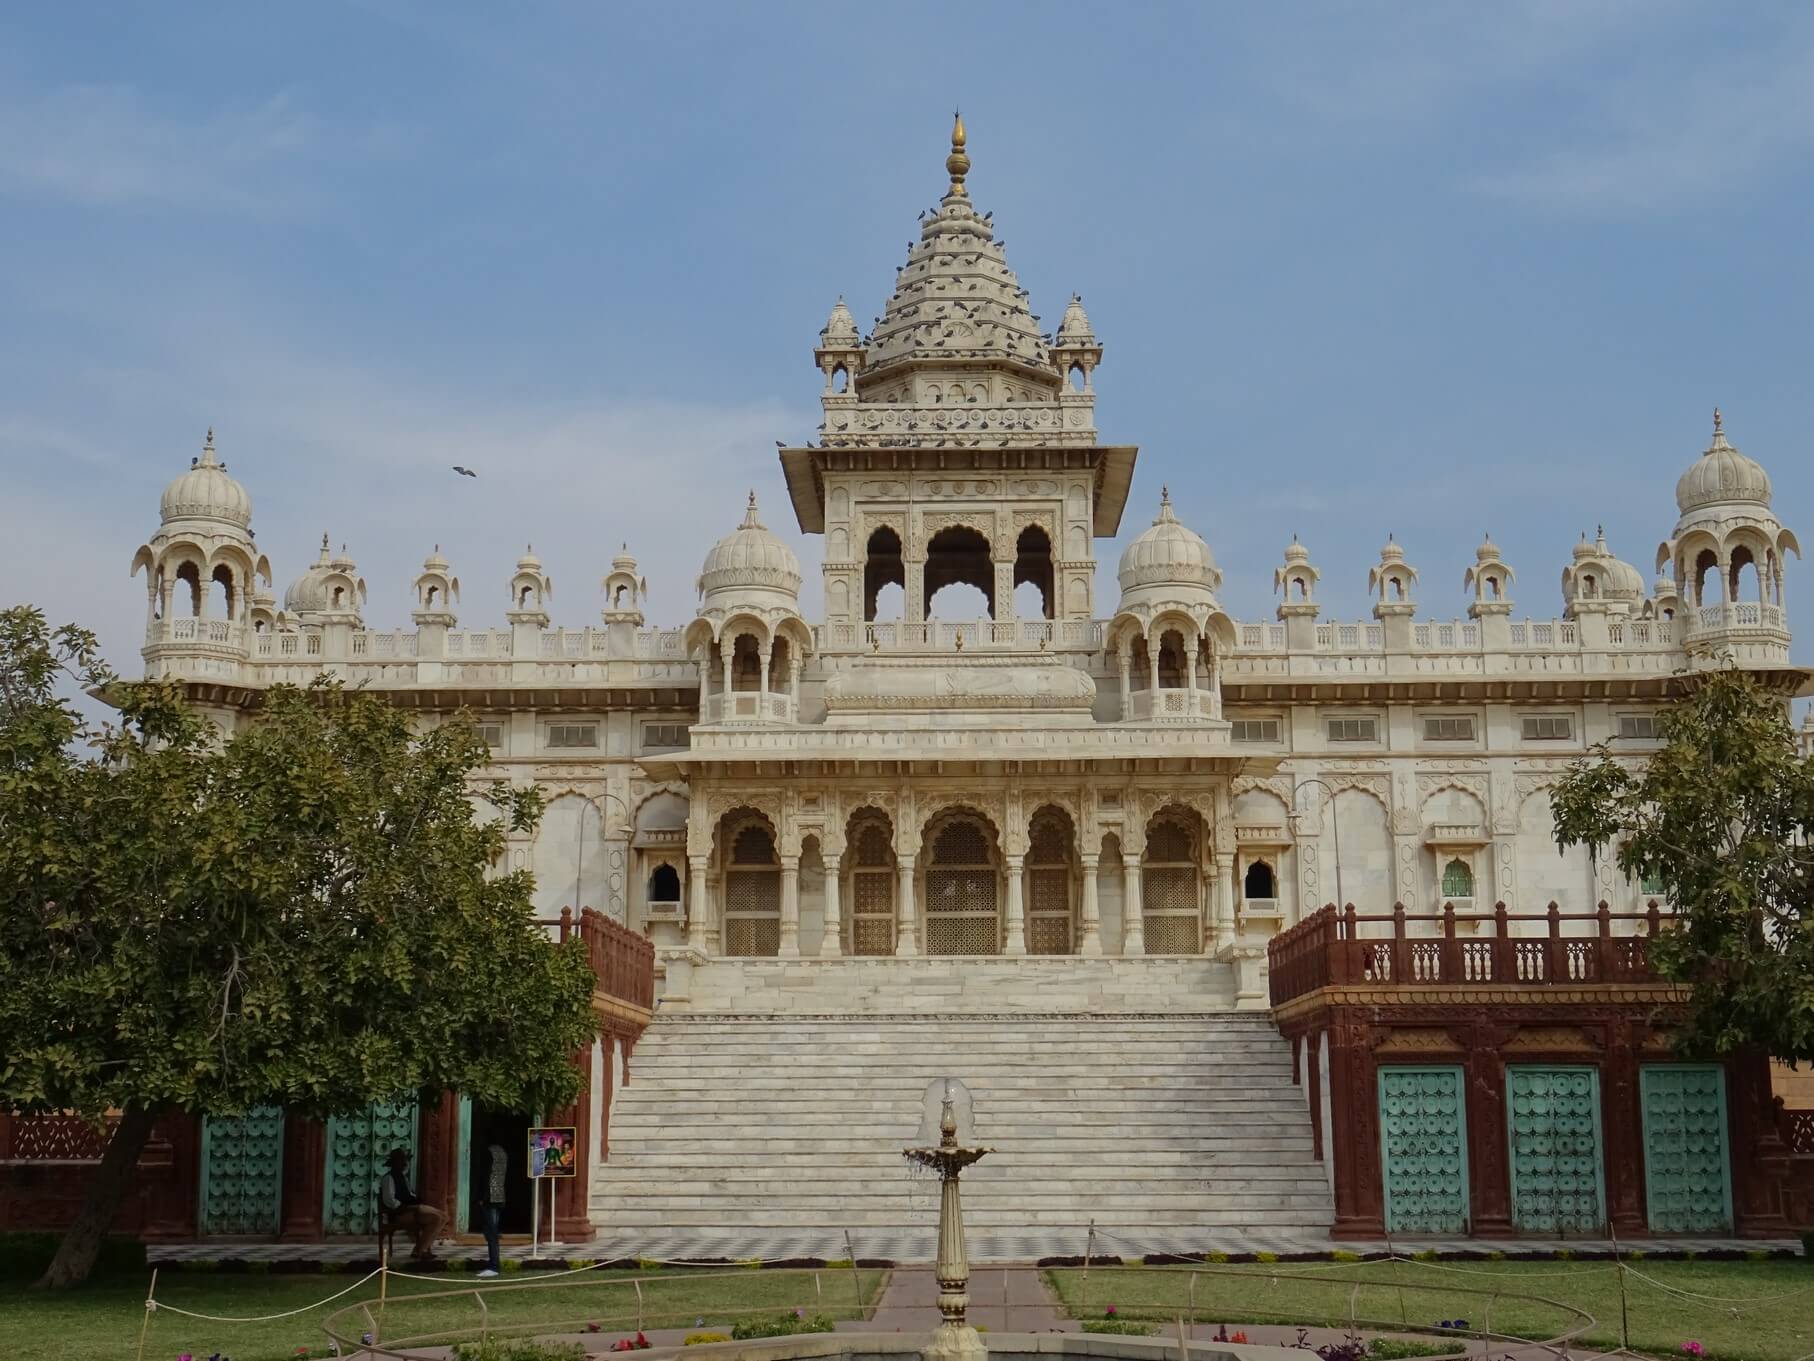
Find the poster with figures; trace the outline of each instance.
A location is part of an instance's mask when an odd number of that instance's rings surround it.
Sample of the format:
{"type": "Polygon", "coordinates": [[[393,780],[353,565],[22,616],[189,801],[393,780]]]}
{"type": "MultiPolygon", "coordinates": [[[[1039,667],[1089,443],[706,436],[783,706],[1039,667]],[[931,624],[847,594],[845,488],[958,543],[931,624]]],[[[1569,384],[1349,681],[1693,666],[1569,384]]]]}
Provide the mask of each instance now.
{"type": "Polygon", "coordinates": [[[528,1133],[528,1174],[533,1179],[557,1177],[574,1177],[576,1173],[576,1127],[532,1127],[528,1133]]]}

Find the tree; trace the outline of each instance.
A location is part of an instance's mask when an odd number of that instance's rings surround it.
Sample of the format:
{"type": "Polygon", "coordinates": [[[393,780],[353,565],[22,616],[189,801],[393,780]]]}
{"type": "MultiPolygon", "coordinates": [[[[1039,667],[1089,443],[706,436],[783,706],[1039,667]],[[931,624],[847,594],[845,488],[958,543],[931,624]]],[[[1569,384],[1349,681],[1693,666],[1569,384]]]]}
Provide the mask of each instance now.
{"type": "Polygon", "coordinates": [[[457,1089],[486,1104],[535,1112],[574,1100],[583,1082],[572,1060],[594,1037],[591,972],[581,940],[558,944],[534,923],[527,873],[493,875],[507,828],[530,829],[542,811],[539,791],[493,785],[484,792],[504,816],[475,823],[470,795],[487,750],[464,722],[415,733],[403,712],[327,681],[266,691],[259,721],[225,739],[169,682],[118,682],[101,664],[92,635],[72,627],[51,631],[40,612],[24,607],[0,612],[0,1036],[0,1108],[22,1113],[69,1112],[118,1122],[81,1207],[41,1284],[66,1285],[86,1277],[157,1118],[168,1112],[235,1114],[269,1103],[323,1117],[387,1100],[457,1089]],[[71,683],[104,689],[119,721],[91,725],[62,693],[71,683]]]}
{"type": "Polygon", "coordinates": [[[1790,1062],[1814,1058],[1814,855],[1807,838],[1814,815],[1814,763],[1798,756],[1786,698],[1740,671],[1726,670],[1699,677],[1688,698],[1658,715],[1664,747],[1636,771],[1602,747],[1576,765],[1553,795],[1556,840],[1561,847],[1584,843],[1596,857],[1611,850],[1623,872],[1659,890],[1654,897],[1675,909],[1668,928],[1651,943],[1652,958],[1661,976],[1691,985],[1693,1002],[1680,1047],[1693,1055],[1716,1057],[1754,1047],[1790,1062]]]}

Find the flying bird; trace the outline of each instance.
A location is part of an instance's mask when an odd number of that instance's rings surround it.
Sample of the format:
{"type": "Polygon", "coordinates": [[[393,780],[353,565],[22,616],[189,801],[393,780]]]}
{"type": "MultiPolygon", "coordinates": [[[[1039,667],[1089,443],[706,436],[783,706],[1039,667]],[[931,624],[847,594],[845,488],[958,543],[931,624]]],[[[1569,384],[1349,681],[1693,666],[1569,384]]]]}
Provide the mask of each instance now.
{"type": "Polygon", "coordinates": [[[471,478],[476,478],[477,474],[472,470],[460,465],[451,465],[453,471],[460,475],[471,478]]]}

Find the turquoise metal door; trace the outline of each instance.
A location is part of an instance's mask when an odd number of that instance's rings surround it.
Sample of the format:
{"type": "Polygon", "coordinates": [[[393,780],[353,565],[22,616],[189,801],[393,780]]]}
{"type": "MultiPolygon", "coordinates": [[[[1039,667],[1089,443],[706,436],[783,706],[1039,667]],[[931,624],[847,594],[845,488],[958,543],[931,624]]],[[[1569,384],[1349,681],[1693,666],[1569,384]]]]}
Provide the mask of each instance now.
{"type": "Polygon", "coordinates": [[[1512,1066],[1507,1069],[1508,1109],[1513,1221],[1516,1231],[1531,1234],[1600,1234],[1605,1228],[1598,1070],[1587,1067],[1512,1066]]]}
{"type": "Polygon", "coordinates": [[[260,1107],[241,1117],[204,1117],[202,1132],[200,1204],[200,1231],[205,1234],[274,1236],[280,1229],[284,1113],[279,1107],[260,1107]]]}
{"type": "Polygon", "coordinates": [[[376,1233],[378,1183],[385,1169],[385,1160],[392,1149],[400,1146],[412,1150],[411,1178],[419,1175],[412,1163],[417,1142],[418,1103],[409,1101],[394,1103],[376,1103],[356,1116],[334,1117],[328,1123],[326,1163],[324,1179],[324,1233],[336,1235],[364,1235],[376,1233]]]}
{"type": "Polygon", "coordinates": [[[1458,1066],[1418,1067],[1392,1065],[1378,1069],[1378,1095],[1386,1226],[1391,1233],[1466,1234],[1469,1208],[1463,1068],[1458,1066]]]}
{"type": "Polygon", "coordinates": [[[1640,1072],[1648,1225],[1656,1233],[1731,1233],[1732,1215],[1724,1072],[1716,1065],[1644,1065],[1640,1072]]]}

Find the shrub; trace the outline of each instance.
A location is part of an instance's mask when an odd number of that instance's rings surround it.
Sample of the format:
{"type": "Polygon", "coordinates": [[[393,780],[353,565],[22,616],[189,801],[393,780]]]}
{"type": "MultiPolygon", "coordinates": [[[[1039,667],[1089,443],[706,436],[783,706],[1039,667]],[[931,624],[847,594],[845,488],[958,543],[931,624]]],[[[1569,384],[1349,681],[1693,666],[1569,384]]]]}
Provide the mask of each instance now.
{"type": "Polygon", "coordinates": [[[470,1269],[471,1265],[468,1259],[461,1257],[450,1257],[443,1264],[444,1271],[453,1274],[464,1274],[470,1269]]]}
{"type": "Polygon", "coordinates": [[[1345,1250],[1337,1249],[1330,1254],[1331,1261],[1341,1263],[1357,1263],[1362,1260],[1360,1254],[1345,1250]]]}
{"type": "Polygon", "coordinates": [[[1218,1251],[1210,1251],[1203,1256],[1206,1263],[1219,1264],[1227,1264],[1229,1260],[1229,1256],[1226,1252],[1218,1251]]]}
{"type": "Polygon", "coordinates": [[[732,1340],[728,1334],[709,1331],[702,1331],[689,1334],[683,1339],[683,1345],[688,1346],[726,1342],[732,1340]]]}
{"type": "Polygon", "coordinates": [[[637,1270],[648,1272],[661,1270],[662,1263],[658,1260],[639,1257],[636,1261],[637,1270]]]}
{"type": "Polygon", "coordinates": [[[1271,1264],[1276,1263],[1279,1259],[1276,1253],[1268,1251],[1260,1251],[1255,1253],[1255,1262],[1262,1264],[1271,1264]]]}
{"type": "Polygon", "coordinates": [[[1101,1334],[1138,1336],[1151,1336],[1155,1331],[1155,1324],[1140,1321],[1115,1318],[1104,1318],[1096,1320],[1084,1320],[1083,1327],[1086,1332],[1101,1334]]]}
{"type": "Polygon", "coordinates": [[[508,1258],[500,1260],[502,1274],[517,1274],[523,1270],[523,1261],[519,1258],[508,1258]]]}
{"type": "Polygon", "coordinates": [[[468,1342],[457,1344],[453,1352],[458,1361],[585,1361],[586,1351],[579,1343],[546,1342],[529,1339],[490,1339],[479,1343],[468,1342]]]}
{"type": "Polygon", "coordinates": [[[1455,1351],[1455,1344],[1437,1344],[1386,1339],[1375,1339],[1367,1345],[1365,1354],[1367,1361],[1400,1361],[1404,1359],[1443,1355],[1455,1351]]]}
{"type": "Polygon", "coordinates": [[[732,1340],[746,1340],[809,1333],[828,1333],[834,1331],[834,1324],[830,1317],[823,1314],[808,1316],[797,1310],[790,1313],[764,1318],[751,1318],[739,1320],[732,1327],[732,1340]]]}

